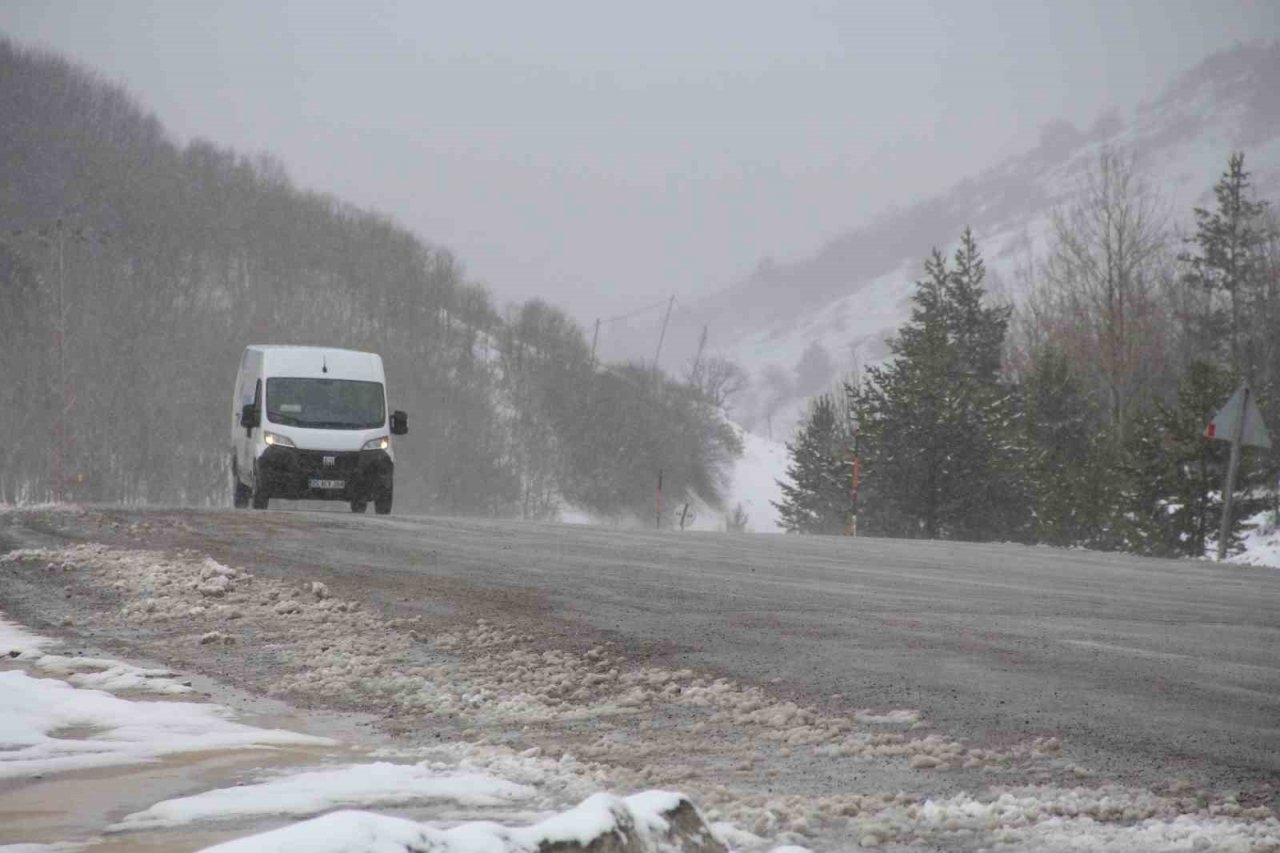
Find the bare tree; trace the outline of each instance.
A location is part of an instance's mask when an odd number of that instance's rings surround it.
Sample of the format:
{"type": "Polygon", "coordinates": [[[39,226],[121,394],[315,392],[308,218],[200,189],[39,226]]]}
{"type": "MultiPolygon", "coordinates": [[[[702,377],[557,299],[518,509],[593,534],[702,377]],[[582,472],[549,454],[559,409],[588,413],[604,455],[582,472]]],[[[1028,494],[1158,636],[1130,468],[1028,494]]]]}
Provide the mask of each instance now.
{"type": "Polygon", "coordinates": [[[734,362],[720,356],[710,356],[702,361],[696,387],[703,398],[715,408],[727,409],[731,399],[745,388],[747,383],[747,376],[744,370],[734,362]]]}
{"type": "Polygon", "coordinates": [[[1031,329],[1044,342],[1053,342],[1102,396],[1109,422],[1123,431],[1147,398],[1154,394],[1167,365],[1164,328],[1167,318],[1162,289],[1171,276],[1167,216],[1158,198],[1141,177],[1132,157],[1104,148],[1073,204],[1055,211],[1049,256],[1040,270],[1042,281],[1030,300],[1031,329]]]}

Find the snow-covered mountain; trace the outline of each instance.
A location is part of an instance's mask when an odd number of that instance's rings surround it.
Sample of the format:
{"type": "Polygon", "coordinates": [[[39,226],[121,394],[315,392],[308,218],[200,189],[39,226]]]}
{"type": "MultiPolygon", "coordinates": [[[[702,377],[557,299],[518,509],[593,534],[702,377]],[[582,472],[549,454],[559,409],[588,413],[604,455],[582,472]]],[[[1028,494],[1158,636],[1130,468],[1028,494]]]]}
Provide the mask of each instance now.
{"type": "Polygon", "coordinates": [[[881,217],[832,241],[813,256],[792,262],[762,265],[752,275],[674,316],[667,346],[688,348],[706,323],[713,349],[741,364],[751,375],[751,388],[734,405],[734,418],[757,432],[784,439],[806,399],[854,367],[885,356],[885,340],[908,315],[910,295],[930,247],[953,247],[963,227],[971,226],[987,259],[992,291],[1017,298],[1014,271],[1042,254],[1053,208],[1071,200],[1106,146],[1134,155],[1144,180],[1160,194],[1173,223],[1190,228],[1194,207],[1212,203],[1212,189],[1233,151],[1243,151],[1259,197],[1280,200],[1280,42],[1244,45],[1214,55],[1175,79],[1163,92],[1128,115],[1108,112],[1083,131],[1062,120],[1044,126],[1038,147],[959,183],[945,193],[881,217]]]}

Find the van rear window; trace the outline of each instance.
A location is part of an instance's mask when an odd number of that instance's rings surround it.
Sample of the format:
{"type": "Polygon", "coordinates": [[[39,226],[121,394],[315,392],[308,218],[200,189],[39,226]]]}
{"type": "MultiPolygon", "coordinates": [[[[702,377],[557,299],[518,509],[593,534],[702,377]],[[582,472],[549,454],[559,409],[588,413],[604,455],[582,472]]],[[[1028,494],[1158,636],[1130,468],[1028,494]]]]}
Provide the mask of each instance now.
{"type": "Polygon", "coordinates": [[[268,379],[266,385],[266,402],[267,420],[278,424],[321,429],[369,429],[385,425],[385,397],[382,384],[377,382],[321,378],[298,378],[274,377],[268,379]]]}

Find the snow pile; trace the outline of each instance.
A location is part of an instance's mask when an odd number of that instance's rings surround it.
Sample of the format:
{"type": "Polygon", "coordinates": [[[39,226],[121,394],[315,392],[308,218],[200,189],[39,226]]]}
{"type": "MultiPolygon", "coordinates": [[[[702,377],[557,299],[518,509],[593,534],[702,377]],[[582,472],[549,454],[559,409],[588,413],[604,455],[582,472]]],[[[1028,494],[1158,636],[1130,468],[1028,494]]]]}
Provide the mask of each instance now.
{"type": "Polygon", "coordinates": [[[450,829],[362,812],[339,812],[274,831],[208,848],[208,853],[267,853],[302,850],[318,853],[527,853],[543,850],[569,851],[590,850],[641,853],[648,851],[726,851],[689,801],[678,794],[655,791],[624,798],[603,794],[593,795],[575,808],[528,827],[507,828],[493,823],[466,823],[450,829]]]}
{"type": "Polygon", "coordinates": [[[492,807],[527,801],[536,796],[534,788],[480,773],[438,773],[426,764],[376,763],[296,772],[261,782],[210,791],[183,798],[164,801],[127,817],[110,829],[114,831],[178,826],[199,821],[280,815],[312,815],[338,807],[383,807],[426,802],[447,802],[470,807],[492,807]]]}
{"type": "Polygon", "coordinates": [[[1241,564],[1276,568],[1280,568],[1280,521],[1272,510],[1266,510],[1251,517],[1245,522],[1246,528],[1244,535],[1243,551],[1229,558],[1228,562],[1241,564]]]}
{"type": "Polygon", "coordinates": [[[385,749],[374,751],[373,757],[402,761],[406,760],[417,761],[439,774],[458,774],[479,773],[494,776],[542,791],[542,797],[535,805],[543,810],[562,807],[564,803],[579,801],[600,790],[610,787],[610,778],[599,768],[586,765],[568,752],[554,758],[543,754],[542,748],[535,747],[517,751],[508,746],[460,741],[451,741],[428,747],[385,749]]]}
{"type": "Polygon", "coordinates": [[[231,711],[220,706],[164,701],[131,701],[96,690],[75,687],[60,680],[34,678],[23,671],[0,671],[0,778],[28,777],[53,772],[147,762],[166,755],[198,751],[332,743],[327,740],[279,730],[265,730],[230,721],[231,711]]]}

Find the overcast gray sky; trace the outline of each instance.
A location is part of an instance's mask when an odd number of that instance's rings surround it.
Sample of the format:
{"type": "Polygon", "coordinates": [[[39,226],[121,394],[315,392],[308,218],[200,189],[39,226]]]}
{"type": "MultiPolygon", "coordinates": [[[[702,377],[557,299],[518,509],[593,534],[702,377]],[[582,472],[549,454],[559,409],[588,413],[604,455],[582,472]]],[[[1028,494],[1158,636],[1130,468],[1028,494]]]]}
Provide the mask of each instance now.
{"type": "Polygon", "coordinates": [[[502,299],[549,298],[587,321],[644,305],[673,292],[687,298],[726,286],[765,257],[804,256],[841,231],[888,207],[909,203],[1034,144],[1040,125],[1059,116],[1086,127],[1107,107],[1130,108],[1211,52],[1243,40],[1280,36],[1280,2],[1261,2],[954,2],[947,0],[900,2],[605,2],[409,2],[102,0],[0,0],[0,29],[23,44],[45,47],[82,62],[130,90],[182,141],[197,137],[282,158],[296,182],[390,214],[432,243],[447,245],[502,299]]]}

